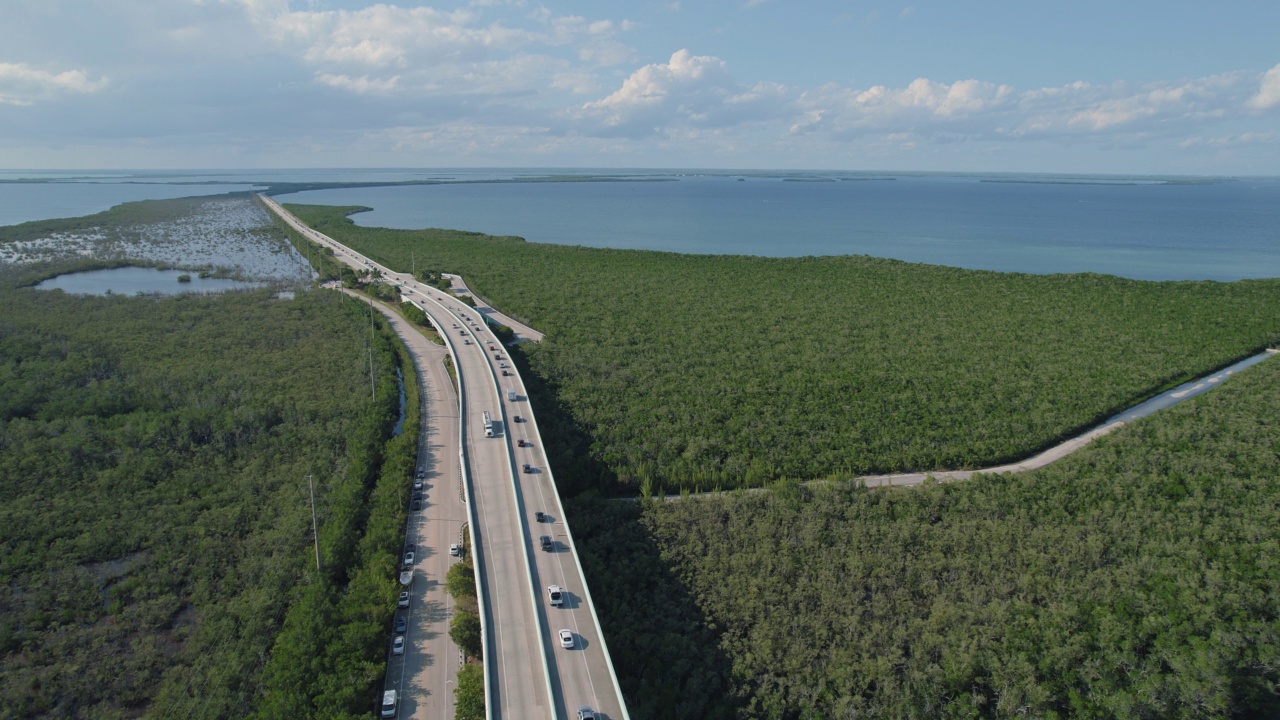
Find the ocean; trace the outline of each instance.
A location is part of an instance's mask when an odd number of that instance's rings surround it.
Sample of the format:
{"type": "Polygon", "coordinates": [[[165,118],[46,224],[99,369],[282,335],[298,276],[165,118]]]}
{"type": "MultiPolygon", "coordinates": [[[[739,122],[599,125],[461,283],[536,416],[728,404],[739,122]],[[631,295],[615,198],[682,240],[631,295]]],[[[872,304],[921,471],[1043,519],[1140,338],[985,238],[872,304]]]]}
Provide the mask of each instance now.
{"type": "MultiPolygon", "coordinates": [[[[1038,273],[1095,272],[1149,280],[1192,279],[1225,281],[1280,276],[1280,178],[1226,179],[1079,177],[1028,175],[975,175],[645,171],[467,170],[421,170],[228,171],[146,176],[147,185],[117,185],[130,193],[206,194],[211,186],[179,186],[169,182],[219,182],[216,192],[277,182],[439,180],[450,184],[316,190],[277,196],[281,202],[368,206],[374,210],[352,216],[358,224],[402,228],[440,227],[520,236],[534,242],[707,254],[739,254],[781,257],[857,254],[976,269],[1038,273]],[[618,181],[544,182],[534,178],[567,175],[608,175],[618,181]]],[[[0,224],[12,223],[7,196],[25,184],[0,184],[0,224]]],[[[43,183],[42,197],[85,191],[75,185],[43,183]]],[[[23,212],[39,214],[41,201],[27,201],[23,212]]],[[[116,178],[97,178],[95,185],[112,185],[116,178]]]]}

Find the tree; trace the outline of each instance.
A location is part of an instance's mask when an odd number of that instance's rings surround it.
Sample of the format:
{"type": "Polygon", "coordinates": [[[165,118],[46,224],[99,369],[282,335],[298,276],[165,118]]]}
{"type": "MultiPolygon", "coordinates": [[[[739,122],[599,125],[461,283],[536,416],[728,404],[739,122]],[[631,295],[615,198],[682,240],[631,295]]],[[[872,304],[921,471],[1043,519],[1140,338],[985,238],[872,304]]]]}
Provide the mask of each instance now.
{"type": "Polygon", "coordinates": [[[449,568],[446,578],[446,590],[455,600],[464,597],[476,598],[477,594],[474,572],[471,566],[465,563],[456,563],[449,568]]]}
{"type": "Polygon", "coordinates": [[[482,659],[481,626],[479,617],[470,613],[460,612],[450,621],[450,636],[467,657],[482,659]]]}
{"type": "Polygon", "coordinates": [[[483,670],[480,666],[469,664],[459,669],[457,683],[455,690],[455,717],[459,720],[482,720],[486,717],[485,712],[485,704],[483,670]]]}

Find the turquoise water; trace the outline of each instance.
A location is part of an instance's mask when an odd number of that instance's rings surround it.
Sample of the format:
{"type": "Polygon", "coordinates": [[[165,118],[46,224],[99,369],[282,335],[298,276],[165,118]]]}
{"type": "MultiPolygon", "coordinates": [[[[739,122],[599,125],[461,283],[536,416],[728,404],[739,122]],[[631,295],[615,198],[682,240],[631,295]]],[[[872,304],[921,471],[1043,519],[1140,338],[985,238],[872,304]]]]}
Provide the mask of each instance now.
{"type": "Polygon", "coordinates": [[[281,202],[369,206],[373,211],[352,216],[359,225],[401,228],[441,227],[520,236],[535,242],[695,253],[782,256],[859,254],[967,268],[1036,273],[1095,272],[1151,280],[1188,279],[1230,280],[1280,276],[1280,180],[1232,180],[1202,184],[1010,182],[1006,178],[919,176],[835,180],[830,182],[790,182],[778,177],[674,176],[670,182],[487,183],[322,190],[278,196],[281,202]]]}
{"type": "Polygon", "coordinates": [[[100,295],[115,294],[119,295],[154,294],[218,293],[231,290],[256,288],[257,284],[227,279],[201,278],[195,273],[179,270],[165,270],[137,267],[123,267],[65,274],[42,281],[33,287],[37,289],[48,290],[58,289],[71,294],[100,295]],[[179,282],[178,277],[185,274],[190,276],[190,282],[179,282]]]}

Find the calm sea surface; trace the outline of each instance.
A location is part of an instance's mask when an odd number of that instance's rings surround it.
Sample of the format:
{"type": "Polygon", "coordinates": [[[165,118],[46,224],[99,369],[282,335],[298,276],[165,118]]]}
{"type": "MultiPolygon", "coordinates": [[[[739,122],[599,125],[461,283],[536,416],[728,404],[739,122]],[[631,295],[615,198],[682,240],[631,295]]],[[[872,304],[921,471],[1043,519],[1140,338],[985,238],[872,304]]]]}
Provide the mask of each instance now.
{"type": "MultiPolygon", "coordinates": [[[[1097,272],[1141,279],[1236,279],[1280,276],[1280,179],[1227,180],[1194,184],[1157,182],[1149,179],[1077,178],[1069,182],[1038,176],[861,175],[808,173],[682,173],[658,171],[457,170],[421,170],[344,170],[220,171],[180,173],[101,173],[92,177],[66,173],[82,183],[0,183],[0,225],[36,219],[87,214],[130,199],[218,193],[276,182],[433,180],[458,184],[319,190],[279,196],[281,202],[363,205],[375,210],[353,216],[358,224],[403,228],[442,227],[521,236],[535,242],[695,253],[779,256],[861,254],[969,268],[1038,273],[1097,272]],[[476,182],[566,174],[611,174],[644,182],[476,182]],[[215,182],[217,186],[175,185],[180,182],[215,182]]],[[[0,179],[28,178],[32,173],[5,172],[0,179]]]]}
{"type": "Polygon", "coordinates": [[[281,202],[368,206],[375,210],[352,217],[360,225],[400,228],[442,227],[521,236],[535,242],[695,253],[782,256],[861,254],[968,268],[1037,273],[1096,272],[1141,279],[1236,279],[1280,276],[1280,181],[1260,180],[1191,184],[1101,184],[985,181],[980,178],[921,176],[824,182],[789,182],[778,178],[681,177],[669,182],[487,183],[310,191],[278,197],[281,202]]]}

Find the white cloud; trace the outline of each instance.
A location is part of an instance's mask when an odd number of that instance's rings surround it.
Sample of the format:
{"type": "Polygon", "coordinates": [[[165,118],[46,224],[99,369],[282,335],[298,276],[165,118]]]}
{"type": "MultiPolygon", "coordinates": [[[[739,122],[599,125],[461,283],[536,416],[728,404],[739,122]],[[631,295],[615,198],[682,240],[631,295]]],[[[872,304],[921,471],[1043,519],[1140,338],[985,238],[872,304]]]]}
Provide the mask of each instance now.
{"type": "Polygon", "coordinates": [[[969,79],[948,84],[919,77],[904,88],[872,87],[862,91],[830,85],[803,94],[798,104],[801,113],[791,128],[794,133],[824,130],[840,135],[857,134],[869,130],[904,131],[931,127],[962,126],[971,118],[1003,111],[1014,102],[1015,92],[1010,86],[969,79]]]}
{"type": "Polygon", "coordinates": [[[32,67],[24,63],[0,63],[0,104],[26,106],[64,94],[89,94],[99,92],[110,84],[107,78],[90,79],[87,73],[78,69],[55,72],[32,67]]]}
{"type": "Polygon", "coordinates": [[[697,56],[683,49],[673,53],[668,62],[647,65],[632,73],[615,92],[599,100],[584,104],[578,117],[608,134],[640,136],[687,126],[702,127],[730,127],[748,122],[785,115],[791,100],[789,88],[775,83],[761,83],[748,87],[739,86],[731,76],[724,61],[714,56],[697,56]]]}
{"type": "Polygon", "coordinates": [[[350,91],[359,94],[365,94],[386,93],[396,89],[400,79],[398,75],[385,79],[372,79],[367,76],[356,77],[327,73],[318,73],[316,79],[325,85],[350,91]]]}
{"type": "Polygon", "coordinates": [[[919,77],[903,88],[876,86],[864,90],[828,85],[804,93],[797,103],[799,113],[790,126],[793,134],[827,133],[843,139],[874,133],[910,132],[933,135],[938,141],[971,138],[994,139],[1137,135],[1175,132],[1197,123],[1212,122],[1226,117],[1240,100],[1241,75],[1217,75],[1171,83],[1158,83],[1131,90],[1126,84],[1100,85],[1078,82],[1056,87],[1019,91],[1007,85],[972,79],[946,83],[919,77]]]}
{"type": "Polygon", "coordinates": [[[1182,148],[1209,147],[1218,148],[1245,145],[1263,145],[1280,144],[1280,133],[1274,132],[1245,132],[1237,134],[1205,137],[1197,136],[1182,141],[1177,145],[1182,148]]]}
{"type": "Polygon", "coordinates": [[[1248,100],[1247,106],[1257,110],[1265,110],[1280,106],[1280,63],[1265,72],[1258,92],[1248,100]]]}

